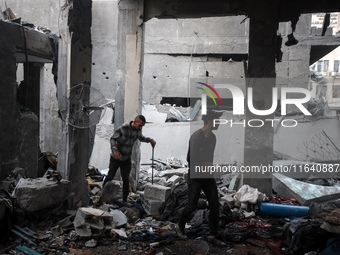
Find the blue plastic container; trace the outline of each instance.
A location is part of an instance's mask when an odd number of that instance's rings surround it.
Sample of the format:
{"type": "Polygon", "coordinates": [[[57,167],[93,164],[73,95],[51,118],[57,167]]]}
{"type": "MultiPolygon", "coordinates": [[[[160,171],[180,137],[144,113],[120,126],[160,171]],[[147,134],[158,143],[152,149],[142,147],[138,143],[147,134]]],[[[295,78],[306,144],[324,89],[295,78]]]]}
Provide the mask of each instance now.
{"type": "Polygon", "coordinates": [[[270,203],[262,203],[258,206],[259,210],[259,213],[263,215],[275,216],[284,217],[288,217],[292,216],[301,217],[308,216],[307,212],[310,208],[307,206],[302,206],[286,205],[270,203]]]}

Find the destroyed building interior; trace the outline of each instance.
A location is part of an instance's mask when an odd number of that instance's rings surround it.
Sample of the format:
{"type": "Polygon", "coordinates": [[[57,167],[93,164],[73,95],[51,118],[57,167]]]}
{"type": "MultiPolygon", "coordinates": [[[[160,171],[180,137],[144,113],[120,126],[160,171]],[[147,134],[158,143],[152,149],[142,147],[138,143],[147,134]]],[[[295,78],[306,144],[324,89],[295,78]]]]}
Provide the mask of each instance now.
{"type": "Polygon", "coordinates": [[[340,86],[340,1],[251,0],[157,0],[102,0],[30,1],[0,0],[0,71],[1,75],[0,114],[0,254],[219,254],[254,255],[315,254],[340,254],[340,86]],[[219,203],[218,243],[209,242],[210,208],[205,192],[201,192],[197,205],[185,226],[184,239],[176,227],[188,202],[189,165],[187,156],[191,134],[206,124],[204,118],[208,109],[219,113],[219,117],[213,121],[216,143],[209,177],[216,180],[219,203]],[[148,139],[135,142],[132,150],[128,200],[124,200],[123,177],[118,170],[114,179],[103,184],[109,173],[109,163],[114,154],[112,139],[114,133],[125,123],[139,115],[146,116],[142,134],[148,139]]]}

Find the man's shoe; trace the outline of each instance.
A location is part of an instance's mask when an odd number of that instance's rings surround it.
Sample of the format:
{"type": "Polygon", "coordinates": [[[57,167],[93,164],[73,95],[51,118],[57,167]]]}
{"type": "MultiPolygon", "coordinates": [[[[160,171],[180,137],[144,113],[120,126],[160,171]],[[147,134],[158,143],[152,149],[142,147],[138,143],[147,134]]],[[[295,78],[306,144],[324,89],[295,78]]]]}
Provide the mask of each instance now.
{"type": "Polygon", "coordinates": [[[187,238],[186,233],[185,235],[185,231],[182,231],[177,223],[175,229],[177,234],[179,238],[183,238],[181,239],[187,238]]]}
{"type": "Polygon", "coordinates": [[[227,244],[219,240],[214,236],[208,236],[207,241],[210,243],[219,247],[223,247],[227,246],[227,244]]]}

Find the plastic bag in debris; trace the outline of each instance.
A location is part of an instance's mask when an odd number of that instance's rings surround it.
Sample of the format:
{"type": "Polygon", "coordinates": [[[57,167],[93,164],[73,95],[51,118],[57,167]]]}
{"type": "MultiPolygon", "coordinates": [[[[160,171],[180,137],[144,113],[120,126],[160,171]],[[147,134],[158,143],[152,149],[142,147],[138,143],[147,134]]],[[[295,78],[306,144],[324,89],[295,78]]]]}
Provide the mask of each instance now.
{"type": "Polygon", "coordinates": [[[237,192],[234,196],[235,204],[235,205],[239,207],[241,203],[247,203],[255,204],[262,201],[265,195],[263,193],[259,192],[257,188],[253,188],[248,185],[243,185],[237,192]]]}

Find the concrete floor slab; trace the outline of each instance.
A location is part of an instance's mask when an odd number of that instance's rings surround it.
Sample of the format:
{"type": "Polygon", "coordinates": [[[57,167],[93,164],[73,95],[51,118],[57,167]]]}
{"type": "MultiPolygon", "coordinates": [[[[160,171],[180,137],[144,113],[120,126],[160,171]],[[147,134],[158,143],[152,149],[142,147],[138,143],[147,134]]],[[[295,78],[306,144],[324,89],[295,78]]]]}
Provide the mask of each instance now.
{"type": "Polygon", "coordinates": [[[273,176],[273,188],[275,192],[279,195],[283,197],[294,198],[302,205],[308,205],[312,202],[324,202],[340,198],[340,186],[324,186],[312,184],[307,183],[290,178],[281,174],[275,173],[273,176]]]}

